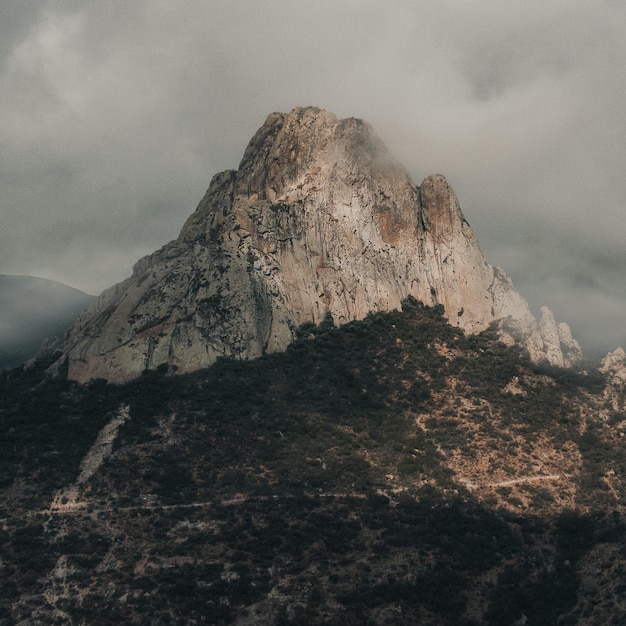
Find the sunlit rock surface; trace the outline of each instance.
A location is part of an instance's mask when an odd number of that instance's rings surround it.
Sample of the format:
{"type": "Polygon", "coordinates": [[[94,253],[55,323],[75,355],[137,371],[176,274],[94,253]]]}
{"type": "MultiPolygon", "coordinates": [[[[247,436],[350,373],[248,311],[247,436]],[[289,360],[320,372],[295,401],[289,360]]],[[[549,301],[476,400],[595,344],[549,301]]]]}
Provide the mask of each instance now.
{"type": "Polygon", "coordinates": [[[216,174],[206,194],[176,240],[136,264],[131,277],[101,294],[74,324],[57,367],[67,361],[69,378],[82,382],[97,378],[123,382],[163,363],[181,373],[208,366],[221,356],[247,359],[286,348],[293,339],[296,328],[306,322],[318,323],[329,313],[337,325],[365,317],[370,312],[398,309],[409,294],[428,305],[442,304],[450,323],[476,334],[495,321],[501,328],[503,340],[525,345],[534,360],[565,366],[580,358],[580,349],[566,325],[558,325],[546,309],[539,325],[505,273],[486,262],[474,234],[464,218],[455,195],[443,176],[433,175],[416,186],[402,166],[394,160],[368,124],[358,119],[340,119],[318,108],[298,108],[287,114],[272,113],[250,141],[238,170],[216,174]]]}

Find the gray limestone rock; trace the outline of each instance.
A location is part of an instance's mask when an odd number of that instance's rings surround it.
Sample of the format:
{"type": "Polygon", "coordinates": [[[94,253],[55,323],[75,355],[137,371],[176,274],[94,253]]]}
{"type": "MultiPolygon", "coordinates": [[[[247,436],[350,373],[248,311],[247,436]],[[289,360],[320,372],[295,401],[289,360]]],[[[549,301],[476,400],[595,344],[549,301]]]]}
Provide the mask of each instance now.
{"type": "Polygon", "coordinates": [[[359,119],[340,119],[318,108],[297,108],[287,114],[272,113],[248,144],[238,170],[216,174],[206,194],[176,240],[136,264],[131,277],[101,294],[75,322],[63,348],[70,378],[82,382],[97,378],[123,382],[164,363],[182,373],[208,366],[221,356],[248,359],[270,352],[284,350],[294,337],[296,328],[306,322],[320,323],[329,312],[338,324],[365,317],[369,312],[399,309],[402,300],[410,294],[427,305],[442,304],[450,323],[474,334],[497,322],[505,340],[521,342],[535,359],[562,366],[571,363],[581,351],[565,324],[559,327],[546,312],[539,325],[507,276],[485,260],[474,234],[464,218],[455,195],[442,175],[428,176],[418,188],[401,165],[395,162],[369,125],[359,119]]]}
{"type": "Polygon", "coordinates": [[[614,411],[624,411],[626,408],[626,354],[623,348],[619,347],[614,351],[609,353],[602,359],[599,371],[605,375],[606,379],[606,384],[604,392],[604,396],[610,401],[614,411]]]}
{"type": "Polygon", "coordinates": [[[626,354],[623,348],[619,347],[614,351],[609,353],[602,359],[599,371],[606,375],[608,383],[617,389],[622,390],[626,390],[626,354]]]}

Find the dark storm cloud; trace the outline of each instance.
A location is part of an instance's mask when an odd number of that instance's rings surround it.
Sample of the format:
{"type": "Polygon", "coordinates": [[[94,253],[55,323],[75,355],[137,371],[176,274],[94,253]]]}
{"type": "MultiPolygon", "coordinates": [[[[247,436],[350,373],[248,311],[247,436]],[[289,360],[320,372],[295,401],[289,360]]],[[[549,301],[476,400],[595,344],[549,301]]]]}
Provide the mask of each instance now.
{"type": "Polygon", "coordinates": [[[493,0],[357,1],[167,1],[103,2],[71,1],[3,3],[0,7],[0,216],[0,272],[42,275],[94,293],[129,274],[134,261],[175,237],[217,171],[237,166],[248,140],[269,112],[310,104],[368,120],[419,183],[425,175],[441,171],[451,182],[489,260],[504,267],[535,308],[546,303],[593,349],[626,342],[620,320],[626,301],[624,262],[626,179],[625,83],[626,9],[622,3],[589,0],[504,3],[493,0]]]}

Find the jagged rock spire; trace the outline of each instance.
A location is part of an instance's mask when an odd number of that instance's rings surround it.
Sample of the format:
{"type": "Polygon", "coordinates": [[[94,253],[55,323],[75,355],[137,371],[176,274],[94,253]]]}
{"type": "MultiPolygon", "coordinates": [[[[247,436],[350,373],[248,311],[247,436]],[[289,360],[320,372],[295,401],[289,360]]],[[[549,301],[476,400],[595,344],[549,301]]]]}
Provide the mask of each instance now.
{"type": "Polygon", "coordinates": [[[353,119],[339,120],[329,112],[311,107],[270,115],[248,144],[238,170],[222,172],[214,177],[209,189],[176,240],[135,264],[132,277],[104,292],[73,325],[63,350],[70,378],[83,382],[99,377],[122,382],[164,362],[182,372],[208,366],[220,356],[253,358],[267,352],[283,350],[293,339],[295,329],[304,322],[320,322],[329,312],[338,324],[363,317],[369,312],[397,309],[409,294],[427,304],[442,304],[451,323],[477,333],[496,320],[503,329],[503,339],[527,344],[533,357],[563,366],[581,352],[564,326],[554,334],[549,323],[538,326],[527,305],[503,272],[487,263],[451,189],[442,175],[429,176],[418,188],[364,121],[353,119]],[[563,338],[568,342],[568,358],[562,352],[563,338]]]}

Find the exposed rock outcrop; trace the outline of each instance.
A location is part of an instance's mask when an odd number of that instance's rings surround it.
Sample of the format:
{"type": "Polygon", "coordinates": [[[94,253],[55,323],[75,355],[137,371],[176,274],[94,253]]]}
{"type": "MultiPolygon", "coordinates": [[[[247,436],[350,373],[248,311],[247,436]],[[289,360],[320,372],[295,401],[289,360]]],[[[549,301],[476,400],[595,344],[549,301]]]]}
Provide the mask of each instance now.
{"type": "Polygon", "coordinates": [[[623,348],[619,347],[614,351],[609,353],[602,359],[600,370],[602,373],[609,374],[609,376],[622,386],[626,384],[626,354],[623,348]]]}
{"type": "Polygon", "coordinates": [[[603,359],[599,369],[606,377],[606,383],[604,395],[611,403],[613,410],[618,411],[623,411],[626,407],[626,354],[623,348],[619,347],[614,351],[608,353],[603,359]]]}
{"type": "Polygon", "coordinates": [[[545,359],[549,364],[561,367],[570,367],[582,360],[582,352],[578,343],[573,337],[569,326],[564,323],[557,323],[552,312],[548,307],[542,306],[540,310],[542,315],[538,325],[538,329],[534,331],[526,342],[526,346],[532,359],[539,362],[545,359]]]}
{"type": "Polygon", "coordinates": [[[340,120],[330,113],[316,108],[298,108],[288,114],[272,113],[247,146],[239,170],[217,173],[194,214],[187,221],[177,239],[136,264],[131,277],[101,294],[75,323],[63,348],[70,378],[83,382],[99,377],[122,382],[165,363],[183,373],[210,365],[221,355],[245,359],[284,349],[293,340],[295,328],[306,322],[320,322],[329,312],[337,324],[364,317],[369,311],[397,309],[409,294],[428,305],[443,304],[449,322],[475,334],[495,321],[501,326],[504,339],[525,344],[533,358],[562,366],[574,362],[581,351],[566,325],[557,325],[547,309],[539,325],[505,273],[487,263],[452,191],[442,175],[429,176],[418,188],[404,169],[394,161],[368,124],[356,119],[340,120]]]}

